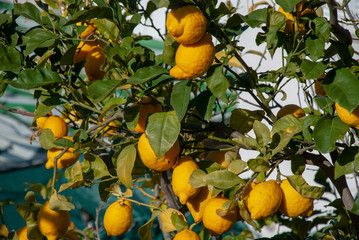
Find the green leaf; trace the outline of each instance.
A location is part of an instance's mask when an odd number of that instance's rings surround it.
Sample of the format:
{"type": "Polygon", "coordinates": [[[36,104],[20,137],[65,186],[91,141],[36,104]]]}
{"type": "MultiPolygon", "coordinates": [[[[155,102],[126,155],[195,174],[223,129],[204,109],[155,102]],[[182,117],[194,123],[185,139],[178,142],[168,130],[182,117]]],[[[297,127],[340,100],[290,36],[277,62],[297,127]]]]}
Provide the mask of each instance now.
{"type": "Polygon", "coordinates": [[[216,97],[211,93],[212,92],[208,90],[202,92],[195,98],[190,102],[190,106],[193,107],[194,107],[194,111],[205,120],[208,121],[210,121],[212,115],[214,104],[216,100],[216,97]]]}
{"type": "Polygon", "coordinates": [[[359,147],[346,147],[348,148],[344,148],[343,152],[340,155],[334,165],[335,165],[334,172],[334,178],[337,179],[342,176],[348,174],[350,174],[354,172],[359,170],[359,155],[358,150],[359,152],[359,147]]]}
{"type": "Polygon", "coordinates": [[[322,84],[327,94],[333,101],[338,103],[342,107],[346,109],[351,113],[359,104],[359,80],[349,69],[343,68],[344,69],[339,69],[335,71],[335,75],[333,83],[328,84],[322,84]]]}
{"type": "Polygon", "coordinates": [[[253,124],[253,129],[256,136],[256,139],[259,146],[264,147],[268,144],[271,139],[270,135],[270,131],[268,127],[264,124],[259,121],[255,120],[253,124]]]}
{"type": "Polygon", "coordinates": [[[304,172],[305,168],[305,164],[306,162],[303,156],[301,155],[295,155],[291,157],[290,156],[291,164],[291,171],[296,175],[300,175],[304,172]]]}
{"type": "Polygon", "coordinates": [[[24,52],[25,56],[27,56],[32,53],[33,53],[36,48],[41,48],[48,47],[52,46],[55,42],[56,39],[58,39],[57,35],[51,32],[41,28],[35,28],[27,33],[24,37],[23,39],[25,44],[26,44],[26,49],[24,52]]]}
{"type": "Polygon", "coordinates": [[[164,68],[161,66],[151,66],[147,67],[144,67],[137,70],[127,81],[127,83],[134,84],[138,84],[146,82],[154,79],[163,74],[168,73],[168,70],[164,68]]]}
{"type": "Polygon", "coordinates": [[[85,174],[93,179],[97,179],[110,175],[107,166],[104,161],[104,160],[97,156],[98,155],[90,154],[85,154],[84,157],[86,164],[88,164],[89,168],[85,174]]]}
{"type": "Polygon", "coordinates": [[[175,61],[175,57],[176,51],[179,45],[168,33],[165,38],[164,45],[164,49],[162,54],[164,62],[169,65],[171,66],[175,66],[176,65],[175,61]]]}
{"type": "Polygon", "coordinates": [[[53,143],[58,146],[68,147],[72,147],[73,146],[73,142],[70,140],[66,138],[59,138],[61,139],[56,139],[53,143]]]}
{"type": "Polygon", "coordinates": [[[188,229],[188,224],[184,218],[183,220],[184,216],[183,215],[179,215],[176,211],[172,212],[171,216],[170,220],[171,218],[172,223],[176,228],[177,230],[181,231],[187,229],[188,229]]]}
{"type": "Polygon", "coordinates": [[[121,183],[122,183],[128,188],[132,189],[132,172],[136,158],[137,153],[135,148],[133,144],[127,146],[122,150],[118,156],[117,161],[117,168],[116,166],[117,175],[121,183]]]}
{"type": "Polygon", "coordinates": [[[207,184],[204,180],[206,174],[207,173],[200,169],[195,169],[191,174],[189,181],[190,185],[194,188],[197,188],[202,187],[207,185],[207,184]]]}
{"type": "Polygon", "coordinates": [[[244,169],[248,166],[246,162],[242,160],[238,159],[239,160],[234,160],[229,164],[228,169],[230,171],[238,175],[238,174],[242,173],[244,169]]]}
{"type": "Polygon", "coordinates": [[[172,90],[170,102],[175,111],[179,121],[181,121],[185,115],[187,111],[188,103],[189,105],[191,91],[192,83],[190,80],[186,81],[185,80],[179,82],[175,84],[172,90]]]}
{"type": "Polygon", "coordinates": [[[136,104],[125,108],[124,111],[124,117],[126,124],[128,128],[133,129],[136,127],[138,120],[139,116],[140,106],[139,104],[136,104]]]}
{"type": "Polygon", "coordinates": [[[282,7],[285,12],[292,12],[296,10],[296,4],[297,4],[301,1],[299,0],[276,0],[275,2],[282,7]]]}
{"type": "Polygon", "coordinates": [[[154,210],[150,219],[143,225],[139,228],[138,233],[140,237],[141,240],[151,240],[152,238],[152,234],[151,229],[154,221],[156,217],[160,215],[161,213],[162,212],[158,210],[154,210]]]}
{"type": "Polygon", "coordinates": [[[266,160],[261,157],[256,157],[258,158],[248,160],[247,164],[248,164],[249,169],[250,169],[255,172],[266,172],[270,169],[270,165],[269,164],[266,160]]]}
{"type": "Polygon", "coordinates": [[[228,99],[226,93],[229,87],[229,83],[223,73],[223,66],[222,64],[220,65],[214,65],[209,68],[207,72],[207,76],[206,81],[208,88],[210,89],[214,96],[221,100],[225,103],[228,103],[228,99]]]}
{"type": "Polygon", "coordinates": [[[102,119],[110,109],[114,108],[118,106],[126,103],[126,99],[123,97],[115,97],[110,99],[109,98],[109,102],[108,100],[105,105],[102,109],[102,112],[100,116],[99,115],[99,119],[102,119]]]}
{"type": "Polygon", "coordinates": [[[287,145],[294,135],[302,131],[303,127],[303,118],[299,119],[294,116],[295,115],[290,114],[281,118],[274,124],[271,132],[272,138],[273,140],[271,145],[272,151],[272,156],[281,151],[287,145]]]}
{"type": "Polygon", "coordinates": [[[305,141],[312,141],[313,139],[313,131],[311,127],[313,126],[314,127],[319,119],[320,119],[320,116],[316,115],[309,115],[304,119],[302,132],[305,141]]]}
{"type": "Polygon", "coordinates": [[[359,215],[359,199],[358,197],[355,201],[353,206],[351,210],[349,211],[357,215],[359,215]]]}
{"type": "Polygon", "coordinates": [[[76,12],[72,17],[65,25],[65,26],[79,22],[83,22],[87,20],[96,19],[107,18],[105,19],[113,20],[113,12],[111,8],[107,7],[103,7],[99,6],[101,7],[92,7],[89,9],[84,10],[76,12]]]}
{"type": "Polygon", "coordinates": [[[15,15],[20,15],[25,17],[26,18],[31,19],[40,24],[42,24],[42,20],[41,13],[37,7],[31,3],[27,2],[23,4],[14,4],[14,8],[13,10],[15,15]]]}
{"type": "Polygon", "coordinates": [[[257,143],[256,139],[249,137],[241,137],[237,138],[233,138],[232,140],[237,143],[240,147],[244,147],[242,146],[255,150],[253,149],[257,149],[260,148],[257,143]]]}
{"type": "Polygon", "coordinates": [[[319,17],[312,20],[315,25],[315,32],[318,37],[326,42],[330,41],[329,40],[330,34],[330,24],[327,20],[327,19],[323,17],[319,17]]]}
{"type": "Polygon", "coordinates": [[[245,18],[245,22],[251,27],[254,28],[262,24],[265,24],[267,20],[267,9],[265,8],[261,9],[258,9],[254,11],[249,14],[248,15],[246,20],[245,18]]]}
{"type": "Polygon", "coordinates": [[[321,75],[323,74],[325,69],[326,69],[326,65],[321,62],[314,62],[307,60],[303,60],[301,64],[301,69],[306,79],[316,79],[321,75]]]}
{"type": "Polygon", "coordinates": [[[289,182],[296,191],[300,193],[303,197],[312,198],[318,199],[321,198],[324,192],[324,187],[317,187],[308,185],[305,180],[301,175],[290,175],[292,176],[288,176],[287,178],[289,182]]]}
{"type": "Polygon", "coordinates": [[[324,113],[331,115],[333,115],[333,106],[332,108],[334,101],[329,98],[325,96],[315,96],[314,99],[318,105],[319,108],[322,109],[324,113]]]}
{"type": "Polygon", "coordinates": [[[18,74],[18,79],[14,81],[9,81],[10,85],[16,88],[25,89],[34,89],[39,87],[61,82],[62,81],[58,73],[54,72],[49,69],[45,68],[38,68],[36,69],[26,69],[20,72],[19,76],[18,74]]]}
{"type": "Polygon", "coordinates": [[[56,139],[53,133],[50,129],[46,128],[47,129],[43,129],[39,138],[39,141],[41,145],[44,149],[48,149],[57,148],[59,147],[55,144],[54,143],[56,139]]]}
{"type": "Polygon", "coordinates": [[[88,89],[89,96],[94,99],[95,103],[100,102],[113,93],[116,89],[121,83],[121,81],[109,80],[97,80],[90,85],[88,89]]]}
{"type": "Polygon", "coordinates": [[[20,52],[16,50],[16,48],[4,46],[2,43],[0,46],[0,57],[1,55],[0,62],[0,71],[9,71],[20,70],[23,66],[23,56],[20,52]]]}
{"type": "Polygon", "coordinates": [[[50,197],[49,202],[49,206],[51,210],[57,211],[61,210],[65,211],[69,211],[75,209],[75,207],[73,203],[69,202],[67,198],[64,196],[59,194],[55,191],[53,195],[50,197]]]}
{"type": "Polygon", "coordinates": [[[349,126],[344,123],[337,117],[332,118],[329,116],[325,116],[318,120],[318,121],[315,126],[314,131],[314,140],[319,151],[323,153],[327,153],[332,151],[336,149],[336,148],[335,144],[337,140],[342,138],[349,128],[349,126]]]}
{"type": "Polygon", "coordinates": [[[265,112],[261,110],[257,110],[253,111],[244,109],[236,109],[232,111],[230,119],[230,127],[235,130],[239,132],[244,134],[249,132],[253,127],[253,124],[255,120],[261,121],[265,115],[265,112]]]}
{"type": "MultiPolygon", "coordinates": [[[[65,174],[65,176],[68,181],[68,182],[75,183],[81,181],[85,180],[84,179],[83,173],[82,164],[80,161],[76,161],[76,163],[72,166],[66,169],[65,174]]],[[[72,185],[71,187],[73,187],[72,185]]]]}
{"type": "Polygon", "coordinates": [[[115,23],[114,22],[107,19],[98,19],[94,21],[94,22],[98,31],[103,35],[105,39],[109,39],[113,41],[117,41],[118,40],[119,30],[115,23]]]}
{"type": "Polygon", "coordinates": [[[150,145],[154,152],[157,157],[160,158],[172,147],[177,140],[180,132],[180,123],[175,112],[173,110],[168,112],[161,112],[152,114],[148,118],[148,123],[146,127],[146,134],[148,138],[150,145]]]}
{"type": "Polygon", "coordinates": [[[320,57],[324,56],[324,52],[325,42],[321,39],[308,39],[305,41],[306,51],[307,55],[309,55],[309,58],[314,61],[318,60],[320,57]]]}
{"type": "Polygon", "coordinates": [[[221,189],[228,189],[238,184],[243,185],[245,184],[245,181],[243,180],[235,174],[234,173],[227,170],[220,170],[212,172],[205,176],[204,180],[207,184],[215,187],[221,189]]]}

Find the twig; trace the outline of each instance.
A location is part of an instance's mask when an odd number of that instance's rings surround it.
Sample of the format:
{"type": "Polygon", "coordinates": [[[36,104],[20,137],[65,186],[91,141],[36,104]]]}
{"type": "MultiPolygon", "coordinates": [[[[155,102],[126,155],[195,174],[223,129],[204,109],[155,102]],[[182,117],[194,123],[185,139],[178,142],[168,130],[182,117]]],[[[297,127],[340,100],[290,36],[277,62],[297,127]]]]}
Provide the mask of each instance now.
{"type": "Polygon", "coordinates": [[[96,229],[97,239],[100,240],[99,224],[99,215],[101,210],[105,208],[104,205],[105,207],[105,205],[102,201],[100,205],[97,209],[96,207],[96,214],[95,225],[96,229]]]}
{"type": "Polygon", "coordinates": [[[18,109],[15,109],[7,107],[4,105],[0,103],[0,109],[4,109],[10,112],[26,116],[29,116],[34,117],[35,115],[35,113],[30,112],[18,109]]]}
{"type": "Polygon", "coordinates": [[[55,186],[57,173],[57,163],[58,159],[60,159],[66,152],[69,148],[70,147],[65,147],[61,152],[61,153],[56,156],[55,156],[54,160],[54,164],[53,179],[51,190],[51,196],[52,196],[55,190],[55,186]]]}
{"type": "Polygon", "coordinates": [[[178,209],[176,210],[180,209],[180,206],[175,196],[174,195],[172,188],[170,187],[171,185],[168,178],[167,171],[163,171],[165,172],[162,172],[160,183],[161,183],[161,188],[165,196],[168,203],[168,206],[171,208],[178,209]]]}

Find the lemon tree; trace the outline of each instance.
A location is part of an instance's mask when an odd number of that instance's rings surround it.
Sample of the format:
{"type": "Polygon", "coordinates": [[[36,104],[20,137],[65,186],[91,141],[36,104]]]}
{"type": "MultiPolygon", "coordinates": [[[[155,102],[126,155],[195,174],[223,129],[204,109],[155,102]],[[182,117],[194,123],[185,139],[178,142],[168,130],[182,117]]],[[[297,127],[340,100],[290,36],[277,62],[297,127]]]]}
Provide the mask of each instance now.
{"type": "Polygon", "coordinates": [[[5,113],[31,116],[33,133],[29,141],[37,141],[49,152],[42,171],[51,171],[52,177],[46,185],[31,182],[22,203],[16,203],[16,208],[26,223],[21,229],[8,229],[6,222],[11,216],[3,215],[3,209],[13,201],[0,201],[0,236],[9,239],[99,239],[101,235],[127,237],[136,230],[136,239],[147,240],[157,237],[155,233],[162,232],[164,239],[240,239],[254,238],[264,226],[273,223],[287,228],[272,239],[356,239],[359,234],[359,202],[356,198],[359,165],[358,118],[359,93],[358,30],[358,19],[346,3],[332,1],[296,0],[257,1],[245,11],[235,1],[159,0],[122,0],[116,1],[94,0],[85,1],[61,0],[14,3],[12,11],[4,11],[0,16],[0,97],[14,88],[30,92],[36,101],[33,113],[1,103],[0,107],[5,113]],[[70,193],[79,187],[84,191],[96,188],[101,199],[93,228],[80,230],[69,221],[75,207],[70,193]],[[153,215],[140,227],[136,221],[136,208],[148,208],[153,215]],[[249,32],[257,49],[250,49],[240,40],[249,32]],[[150,36],[136,31],[141,25],[151,28],[157,34],[150,36]],[[161,50],[154,50],[150,46],[154,39],[161,39],[161,50]],[[248,54],[261,58],[257,67],[247,59],[248,54]],[[135,190],[150,200],[140,202],[134,195],[135,190]],[[281,63],[276,68],[266,61],[273,57],[281,63]],[[160,27],[153,19],[161,15],[165,20],[160,27]],[[238,232],[239,223],[253,228],[238,232]],[[302,96],[299,102],[288,102],[294,95],[302,96]],[[58,185],[59,178],[65,178],[67,182],[58,185]],[[320,206],[329,206],[333,211],[323,210],[320,206]],[[356,180],[353,187],[348,182],[349,178],[356,180]],[[283,168],[290,165],[289,175],[283,168]],[[327,9],[328,16],[323,16],[323,9],[327,9]],[[299,86],[297,91],[288,86],[299,86]],[[341,12],[347,17],[339,18],[341,12]]]}

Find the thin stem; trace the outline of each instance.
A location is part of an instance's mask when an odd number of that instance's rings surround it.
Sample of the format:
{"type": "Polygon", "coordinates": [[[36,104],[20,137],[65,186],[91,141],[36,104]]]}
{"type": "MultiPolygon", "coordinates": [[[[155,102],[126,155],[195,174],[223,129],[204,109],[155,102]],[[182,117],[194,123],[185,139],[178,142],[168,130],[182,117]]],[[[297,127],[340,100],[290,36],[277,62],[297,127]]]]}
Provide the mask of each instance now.
{"type": "Polygon", "coordinates": [[[4,105],[0,103],[0,109],[5,109],[7,111],[18,114],[26,116],[29,116],[34,117],[35,115],[35,113],[30,112],[18,109],[15,109],[7,107],[4,105]]]}
{"type": "Polygon", "coordinates": [[[57,163],[58,159],[60,159],[66,152],[69,148],[70,147],[65,147],[61,152],[61,153],[56,156],[55,155],[54,162],[54,166],[53,177],[51,191],[51,197],[55,191],[55,186],[57,174],[57,163]]]}

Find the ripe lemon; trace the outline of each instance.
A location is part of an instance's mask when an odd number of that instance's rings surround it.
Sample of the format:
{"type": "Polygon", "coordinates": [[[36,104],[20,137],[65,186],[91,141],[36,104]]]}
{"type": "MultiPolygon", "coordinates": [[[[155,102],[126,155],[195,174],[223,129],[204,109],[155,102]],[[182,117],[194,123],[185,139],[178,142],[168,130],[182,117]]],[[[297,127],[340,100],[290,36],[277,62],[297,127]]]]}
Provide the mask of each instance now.
{"type": "Polygon", "coordinates": [[[173,240],[200,240],[200,239],[197,233],[191,230],[187,229],[184,230],[176,234],[173,240]]]}
{"type": "Polygon", "coordinates": [[[215,54],[215,50],[212,41],[212,36],[206,33],[201,40],[193,44],[187,44],[189,45],[182,44],[178,47],[175,58],[176,65],[170,70],[170,75],[177,79],[189,79],[199,77],[206,73],[208,69],[212,64],[214,59],[215,54]]]}
{"type": "Polygon", "coordinates": [[[289,114],[293,114],[295,117],[300,118],[305,116],[305,111],[304,113],[303,109],[298,106],[294,104],[289,104],[280,109],[277,114],[277,118],[280,118],[284,116],[289,114]]]}
{"type": "Polygon", "coordinates": [[[196,196],[192,198],[187,201],[186,205],[192,216],[195,222],[198,223],[202,221],[203,214],[204,208],[207,203],[210,199],[214,198],[216,196],[212,196],[212,191],[209,190],[207,186],[203,187],[201,187],[199,192],[196,196]]]}
{"type": "Polygon", "coordinates": [[[28,230],[28,226],[24,226],[24,227],[19,228],[16,232],[17,235],[19,240],[28,240],[27,234],[28,230]]]}
{"type": "Polygon", "coordinates": [[[180,146],[178,140],[177,140],[167,153],[162,157],[158,159],[151,147],[148,139],[145,133],[143,133],[140,138],[138,144],[138,153],[143,163],[149,168],[153,170],[158,171],[160,172],[165,171],[172,167],[175,163],[180,152],[180,146]]]}
{"type": "Polygon", "coordinates": [[[252,219],[254,220],[267,217],[273,215],[277,211],[281,204],[282,200],[282,193],[281,189],[275,180],[271,180],[260,183],[256,183],[252,184],[251,185],[248,192],[244,197],[244,201],[245,205],[250,213],[252,219]]]}
{"type": "Polygon", "coordinates": [[[83,25],[88,27],[80,34],[80,38],[84,39],[89,38],[91,37],[89,37],[96,29],[96,24],[95,26],[94,21],[93,19],[88,23],[86,23],[83,25]]]}
{"type": "Polygon", "coordinates": [[[308,8],[303,9],[304,4],[308,1],[307,0],[303,0],[297,4],[296,7],[296,12],[294,16],[293,13],[289,12],[290,13],[285,12],[282,7],[279,7],[278,13],[279,12],[285,15],[287,20],[284,30],[284,32],[288,34],[292,34],[296,32],[298,32],[298,36],[302,36],[305,32],[305,24],[307,23],[300,18],[306,14],[315,13],[314,9],[308,8]],[[298,28],[298,21],[300,22],[298,28]]]}
{"type": "Polygon", "coordinates": [[[102,66],[105,62],[106,57],[102,50],[102,48],[98,46],[95,46],[91,48],[86,57],[86,61],[85,66],[84,64],[86,74],[89,80],[89,81],[93,81],[101,79],[105,76],[106,72],[102,71],[101,68],[102,66]]]}
{"type": "Polygon", "coordinates": [[[48,117],[40,117],[36,119],[36,125],[39,129],[43,129],[46,121],[47,121],[48,117]]]}
{"type": "Polygon", "coordinates": [[[43,129],[50,129],[53,133],[56,139],[61,138],[67,135],[68,131],[68,129],[66,123],[61,117],[53,115],[53,116],[48,117],[43,126],[43,129]]]}
{"type": "Polygon", "coordinates": [[[49,240],[55,240],[59,237],[64,235],[66,232],[70,224],[70,219],[69,212],[67,211],[62,211],[64,210],[57,211],[51,210],[49,206],[49,202],[47,200],[40,209],[37,217],[38,227],[41,234],[45,236],[49,240]]]}
{"type": "Polygon", "coordinates": [[[140,105],[139,114],[138,120],[136,125],[134,129],[128,128],[132,131],[139,133],[143,133],[145,132],[146,122],[149,114],[150,114],[162,111],[162,107],[160,104],[156,103],[154,103],[152,99],[147,97],[146,97],[135,103],[135,105],[139,104],[140,105]]]}
{"type": "Polygon", "coordinates": [[[225,157],[226,151],[210,151],[206,157],[206,161],[207,160],[218,163],[219,164],[223,167],[226,168],[228,167],[226,161],[225,162],[225,157]]]}
{"type": "Polygon", "coordinates": [[[189,199],[197,195],[200,190],[200,188],[194,188],[190,185],[189,180],[190,177],[193,171],[200,168],[197,165],[190,156],[185,156],[177,161],[176,166],[175,164],[172,176],[172,185],[174,194],[179,198],[180,202],[184,205],[188,200],[189,199]]]}
{"type": "Polygon", "coordinates": [[[107,209],[104,216],[103,222],[108,236],[116,236],[125,234],[130,228],[132,224],[133,219],[132,208],[133,210],[132,205],[130,201],[124,200],[117,200],[117,201],[111,204],[107,209]]]}
{"type": "Polygon", "coordinates": [[[338,103],[335,103],[335,107],[339,117],[342,121],[348,125],[349,125],[356,128],[357,129],[359,129],[359,106],[354,109],[350,114],[345,108],[341,107],[338,103]]]}
{"type": "Polygon", "coordinates": [[[192,5],[186,6],[171,10],[167,17],[166,24],[167,30],[174,40],[180,43],[185,44],[192,44],[198,42],[203,36],[205,34],[207,21],[200,9],[192,5]]]}
{"type": "Polygon", "coordinates": [[[287,179],[286,179],[281,182],[280,187],[282,191],[282,202],[279,209],[280,212],[289,217],[295,218],[302,215],[307,216],[312,213],[313,207],[313,199],[304,197],[298,192],[293,188],[287,179]]]}
{"type": "Polygon", "coordinates": [[[216,236],[221,235],[229,231],[233,226],[236,221],[237,216],[237,212],[236,209],[232,209],[228,214],[224,216],[220,216],[217,214],[217,210],[226,210],[224,209],[223,208],[223,204],[227,202],[229,199],[221,197],[214,197],[208,201],[204,208],[203,215],[203,223],[204,225],[209,231],[212,236],[216,236]]]}
{"type": "Polygon", "coordinates": [[[78,63],[86,60],[86,58],[88,54],[93,47],[98,45],[98,41],[86,41],[88,42],[81,41],[78,46],[74,55],[73,59],[73,63],[78,63]]]}
{"type": "MultiPolygon", "coordinates": [[[[64,169],[74,164],[79,158],[81,154],[79,153],[73,153],[76,149],[70,147],[57,161],[57,168],[60,169],[64,169]]],[[[59,155],[63,150],[61,149],[49,149],[47,153],[47,156],[48,160],[45,166],[47,170],[54,167],[54,161],[55,157],[59,155]]],[[[63,137],[72,141],[73,141],[73,138],[71,137],[63,137]]]]}

